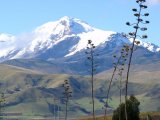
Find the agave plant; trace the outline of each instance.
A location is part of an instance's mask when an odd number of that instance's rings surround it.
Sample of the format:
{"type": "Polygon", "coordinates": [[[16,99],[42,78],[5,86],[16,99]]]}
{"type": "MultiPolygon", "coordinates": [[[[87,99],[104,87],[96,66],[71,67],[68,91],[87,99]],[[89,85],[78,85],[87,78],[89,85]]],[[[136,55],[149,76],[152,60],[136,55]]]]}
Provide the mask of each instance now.
{"type": "Polygon", "coordinates": [[[62,86],[64,89],[63,96],[65,104],[65,120],[67,120],[68,114],[68,104],[69,100],[72,96],[72,93],[71,88],[69,84],[69,81],[68,80],[64,80],[64,84],[62,84],[62,86]]]}
{"type": "Polygon", "coordinates": [[[136,22],[134,23],[126,22],[126,25],[131,26],[134,30],[134,32],[129,32],[127,37],[133,41],[131,46],[130,49],[129,58],[127,70],[126,82],[125,99],[125,116],[126,120],[128,120],[127,111],[127,105],[126,105],[128,93],[128,86],[129,78],[130,70],[133,54],[135,50],[135,46],[140,44],[140,42],[136,40],[138,36],[141,39],[146,39],[147,37],[147,35],[141,35],[143,36],[138,35],[138,32],[141,31],[146,31],[147,29],[147,28],[142,26],[141,28],[141,25],[145,25],[149,23],[149,22],[147,19],[146,22],[143,18],[150,15],[148,14],[150,13],[142,13],[143,10],[147,8],[147,6],[145,4],[146,0],[136,0],[136,2],[138,5],[138,10],[137,8],[133,8],[132,10],[134,13],[135,19],[136,17],[136,22]]]}
{"type": "MultiPolygon", "coordinates": [[[[114,68],[112,74],[109,84],[109,86],[107,92],[107,99],[104,106],[105,108],[105,112],[104,119],[106,119],[107,109],[108,105],[109,95],[112,83],[114,78],[116,74],[117,68],[119,72],[120,75],[121,73],[121,75],[118,76],[121,77],[122,77],[122,70],[123,72],[125,63],[127,60],[128,55],[129,47],[128,45],[124,45],[121,50],[120,55],[121,56],[113,55],[114,60],[113,64],[114,68]]],[[[121,79],[120,77],[119,79],[121,79]]]]}
{"type": "Polygon", "coordinates": [[[94,75],[96,71],[97,65],[95,59],[97,55],[98,57],[98,54],[96,54],[95,49],[96,48],[94,44],[93,45],[92,40],[88,40],[87,49],[86,53],[88,62],[89,62],[89,66],[88,64],[89,68],[89,70],[91,77],[91,89],[92,103],[92,112],[93,120],[95,120],[95,108],[94,93],[94,75]]]}

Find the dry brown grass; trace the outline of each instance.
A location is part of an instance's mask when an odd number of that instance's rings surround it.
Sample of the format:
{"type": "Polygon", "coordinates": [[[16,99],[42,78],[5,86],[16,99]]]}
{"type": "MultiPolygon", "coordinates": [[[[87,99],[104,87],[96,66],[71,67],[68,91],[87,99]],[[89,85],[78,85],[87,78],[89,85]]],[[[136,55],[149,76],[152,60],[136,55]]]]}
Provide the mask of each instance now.
{"type": "MultiPolygon", "coordinates": [[[[93,120],[93,118],[91,117],[84,117],[80,118],[75,120],[93,120]]],[[[104,120],[104,116],[96,116],[96,120],[104,120]]],[[[109,117],[108,115],[106,120],[112,120],[112,116],[110,115],[109,117]]]]}
{"type": "MultiPolygon", "coordinates": [[[[145,113],[141,113],[140,116],[141,120],[147,120],[147,115],[150,115],[152,118],[152,120],[160,120],[160,112],[143,112],[145,113]]],[[[92,117],[86,117],[77,119],[75,120],[93,120],[92,117]]],[[[96,116],[96,120],[104,120],[104,116],[98,116],[97,118],[96,116]]],[[[112,120],[112,116],[107,116],[107,120],[112,120]]]]}
{"type": "Polygon", "coordinates": [[[150,115],[152,118],[152,120],[160,120],[160,112],[143,112],[145,113],[141,113],[140,117],[141,115],[141,120],[147,120],[147,115],[150,115]]]}

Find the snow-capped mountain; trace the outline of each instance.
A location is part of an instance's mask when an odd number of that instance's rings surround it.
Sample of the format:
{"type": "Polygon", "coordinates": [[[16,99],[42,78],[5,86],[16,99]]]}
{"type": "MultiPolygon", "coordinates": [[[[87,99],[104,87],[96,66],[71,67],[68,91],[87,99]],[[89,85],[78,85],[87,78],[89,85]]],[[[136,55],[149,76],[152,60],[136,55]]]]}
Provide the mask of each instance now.
{"type": "MultiPolygon", "coordinates": [[[[34,36],[33,40],[24,48],[17,53],[13,58],[20,58],[24,56],[27,57],[39,56],[39,52],[47,53],[45,52],[48,50],[55,49],[53,50],[52,50],[52,54],[56,54],[55,57],[62,57],[66,56],[65,57],[75,54],[77,52],[82,50],[86,48],[87,41],[88,39],[92,39],[92,40],[96,46],[105,42],[111,34],[113,34],[116,32],[109,31],[105,31],[94,28],[90,26],[86,23],[78,19],[67,17],[66,16],[55,22],[49,22],[37,28],[32,32],[34,36]],[[62,55],[58,56],[57,54],[58,51],[62,55]],[[64,53],[61,52],[59,51],[64,51],[64,53]],[[58,50],[57,48],[58,45],[58,50]]],[[[54,57],[54,55],[50,55],[53,57],[54,57]]]]}
{"type": "Polygon", "coordinates": [[[154,52],[160,52],[160,47],[159,46],[149,42],[146,42],[140,41],[140,45],[143,47],[147,48],[149,51],[154,52]]]}
{"type": "MultiPolygon", "coordinates": [[[[90,38],[96,46],[100,46],[104,47],[104,45],[109,44],[116,44],[117,46],[121,45],[125,43],[130,43],[130,40],[129,40],[125,38],[120,34],[112,31],[106,31],[98,29],[92,27],[88,24],[87,23],[75,18],[71,18],[66,16],[54,22],[50,22],[46,23],[41,26],[37,27],[32,33],[27,33],[29,34],[19,36],[15,36],[4,34],[0,34],[0,52],[1,50],[0,57],[1,61],[8,60],[6,59],[27,58],[39,58],[48,59],[61,58],[71,56],[85,49],[86,49],[87,42],[90,38]]],[[[151,43],[141,42],[141,46],[146,48],[150,51],[152,52],[156,52],[160,50],[160,47],[157,46],[151,43]]]]}

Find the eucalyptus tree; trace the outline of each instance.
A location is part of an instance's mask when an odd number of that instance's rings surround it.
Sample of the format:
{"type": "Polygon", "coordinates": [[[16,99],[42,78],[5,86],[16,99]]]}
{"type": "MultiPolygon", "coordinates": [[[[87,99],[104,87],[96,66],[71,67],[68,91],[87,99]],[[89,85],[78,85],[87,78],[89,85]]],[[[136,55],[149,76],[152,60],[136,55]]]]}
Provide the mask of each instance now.
{"type": "Polygon", "coordinates": [[[136,22],[134,23],[127,22],[126,25],[130,26],[134,29],[133,32],[129,32],[127,36],[128,38],[132,39],[132,44],[130,48],[130,50],[128,64],[127,70],[126,83],[125,88],[126,86],[125,95],[125,116],[126,120],[128,120],[127,111],[127,106],[126,101],[127,103],[128,89],[128,84],[130,72],[130,70],[133,54],[135,50],[135,46],[140,44],[140,41],[137,41],[137,38],[143,39],[147,38],[147,35],[143,35],[141,36],[138,34],[140,30],[141,31],[146,31],[147,29],[144,25],[149,23],[149,21],[147,20],[142,19],[147,16],[149,16],[149,13],[145,13],[142,11],[148,7],[145,4],[146,0],[136,0],[136,2],[138,5],[138,10],[137,8],[133,8],[132,10],[134,13],[135,18],[136,16],[136,22]],[[142,24],[143,26],[141,26],[142,24]]]}

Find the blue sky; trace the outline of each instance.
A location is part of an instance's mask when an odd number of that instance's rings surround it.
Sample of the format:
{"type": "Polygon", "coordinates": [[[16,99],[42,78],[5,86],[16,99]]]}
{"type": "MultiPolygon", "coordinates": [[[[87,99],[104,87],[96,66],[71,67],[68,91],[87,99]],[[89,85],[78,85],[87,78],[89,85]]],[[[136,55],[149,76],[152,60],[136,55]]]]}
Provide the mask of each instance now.
{"type": "MultiPolygon", "coordinates": [[[[18,35],[23,33],[30,32],[35,28],[47,22],[52,21],[58,20],[60,18],[64,16],[68,16],[78,18],[84,21],[97,28],[119,32],[128,32],[133,30],[129,28],[124,24],[128,21],[134,22],[135,18],[133,17],[131,9],[136,6],[135,1],[136,0],[0,0],[0,13],[1,17],[0,24],[0,33],[7,33],[15,35],[18,35]]],[[[146,40],[160,45],[160,0],[148,0],[149,8],[145,11],[150,13],[150,16],[146,19],[152,22],[148,25],[148,29],[147,33],[149,37],[149,38],[146,40]]]]}

